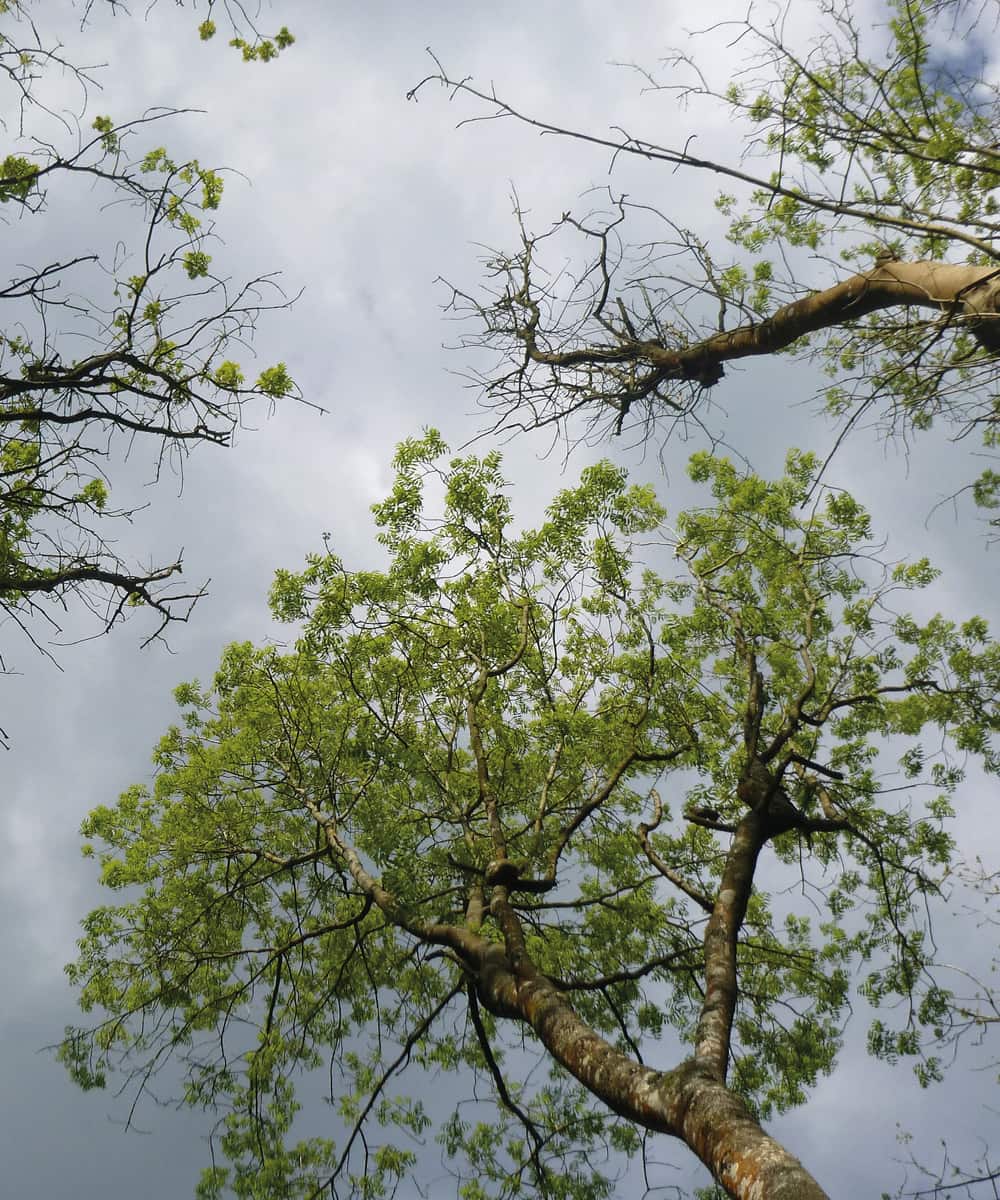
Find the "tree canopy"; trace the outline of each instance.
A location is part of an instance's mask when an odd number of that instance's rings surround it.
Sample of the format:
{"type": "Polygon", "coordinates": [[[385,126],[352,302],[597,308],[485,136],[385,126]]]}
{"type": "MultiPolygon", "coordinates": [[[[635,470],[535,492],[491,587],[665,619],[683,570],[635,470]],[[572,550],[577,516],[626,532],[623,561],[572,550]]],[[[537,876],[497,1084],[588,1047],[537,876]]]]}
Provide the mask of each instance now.
{"type": "MultiPolygon", "coordinates": [[[[520,245],[490,252],[485,288],[455,287],[451,307],[471,325],[464,343],[493,353],[473,377],[500,428],[556,426],[574,440],[583,424],[598,436],[632,430],[642,435],[711,420],[706,402],[723,383],[728,364],[755,356],[785,353],[816,360],[828,374],[820,399],[845,429],[874,420],[902,435],[940,423],[955,439],[975,435],[991,459],[998,435],[998,210],[1000,94],[995,78],[976,73],[1000,16],[995,5],[952,0],[890,0],[875,23],[849,3],[821,5],[821,32],[806,46],[790,36],[784,11],[759,24],[754,13],[704,29],[654,71],[640,66],[643,83],[674,101],[669,122],[678,142],[666,145],[615,125],[605,133],[559,125],[468,78],[451,77],[442,66],[410,94],[442,82],[463,114],[516,120],[542,133],[586,142],[610,155],[610,174],[624,158],[644,159],[654,167],[649,194],[630,198],[611,182],[603,205],[592,200],[538,231],[519,213],[520,245]],[[661,194],[688,171],[709,173],[721,181],[716,205],[730,220],[727,238],[679,224],[661,194]],[[740,158],[731,162],[706,149],[682,120],[688,104],[719,106],[746,138],[740,158]],[[740,46],[745,65],[734,78],[713,79],[712,48],[717,42],[740,46]]],[[[1000,473],[988,466],[968,486],[978,504],[989,510],[1000,504],[1000,473]]]]}
{"type": "Polygon", "coordinates": [[[642,1154],[656,1132],[683,1140],[731,1196],[823,1197],[821,1186],[759,1124],[833,1069],[854,986],[878,1010],[868,1038],[874,1054],[911,1059],[924,1082],[941,1073],[939,1050],[956,1032],[929,925],[952,854],[953,801],[968,763],[998,773],[1000,650],[978,617],[914,619],[906,600],[936,577],[927,561],[884,563],[869,517],[848,494],[819,485],[814,456],[790,453],[785,476],[771,483],[705,452],[690,461],[707,503],[669,519],[653,493],[604,461],[556,496],[538,529],[518,528],[498,453],[450,459],[435,432],[399,446],[394,490],[375,510],[385,569],[352,572],[328,546],[299,572],[279,571],[271,599],[276,617],[295,626],[293,646],[230,645],[211,684],[178,688],[182,718],[159,743],[155,786],[137,785],[87,818],[84,835],[116,900],[89,915],[70,976],[97,1027],[68,1031],[61,1055],[80,1084],[102,1087],[113,1070],[140,1094],[170,1059],[181,1066],[184,1102],[220,1113],[202,1196],[390,1195],[431,1138],[467,1200],[528,1195],[589,1198],[610,1195],[620,1155],[642,1154]],[[331,1109],[321,1137],[302,1132],[295,1113],[321,1076],[331,1109]],[[457,1103],[435,1121],[421,1094],[439,1076],[457,1103]]]}
{"type": "MultiPolygon", "coordinates": [[[[249,399],[278,400],[297,391],[283,362],[266,367],[250,382],[239,362],[262,310],[287,304],[274,275],[238,282],[215,273],[209,248],[217,236],[213,220],[222,199],[225,179],[219,170],[174,157],[160,141],[162,124],[181,110],[157,111],[131,118],[92,112],[95,69],[72,66],[57,39],[40,30],[27,3],[9,0],[0,5],[0,84],[5,88],[6,154],[0,165],[0,200],[11,222],[43,222],[52,203],[69,203],[94,216],[113,206],[118,217],[109,244],[79,244],[44,261],[21,267],[0,288],[5,330],[0,336],[0,611],[37,643],[58,627],[58,610],[74,598],[95,611],[108,628],[132,605],[144,605],[157,613],[152,638],[172,619],[183,619],[202,589],[175,581],[182,565],[178,557],[141,564],[123,561],[113,543],[114,518],[131,518],[137,505],[115,503],[114,473],[135,444],[151,443],[155,476],[200,443],[228,444],[249,399]],[[69,76],[78,86],[77,109],[67,112],[52,98],[69,76]]],[[[238,14],[232,44],[248,60],[268,61],[293,41],[286,28],[268,38],[238,14]]],[[[209,19],[199,28],[202,38],[211,37],[216,26],[209,19]]]]}

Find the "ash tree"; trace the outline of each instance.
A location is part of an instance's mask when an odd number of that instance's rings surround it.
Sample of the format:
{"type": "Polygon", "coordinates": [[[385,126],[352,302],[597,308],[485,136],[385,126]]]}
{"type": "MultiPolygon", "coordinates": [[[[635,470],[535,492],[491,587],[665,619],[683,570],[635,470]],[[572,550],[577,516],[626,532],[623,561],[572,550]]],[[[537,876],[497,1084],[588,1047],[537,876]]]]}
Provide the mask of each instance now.
{"type": "MultiPolygon", "coordinates": [[[[663,144],[609,121],[609,133],[555,125],[471,78],[452,78],[441,64],[410,95],[441,82],[467,122],[493,118],[518,121],[541,133],[591,144],[611,156],[607,202],[564,213],[549,229],[532,230],[519,212],[520,244],[489,253],[485,288],[454,287],[450,308],[470,323],[463,344],[489,351],[488,365],[471,376],[499,428],[555,427],[570,436],[661,432],[706,420],[712,396],[737,404],[743,384],[723,379],[741,359],[785,354],[821,365],[828,378],[820,399],[844,430],[867,422],[904,436],[937,423],[957,440],[972,435],[991,459],[1000,430],[996,397],[1000,343],[1000,208],[1000,90],[984,66],[1000,17],[995,0],[890,0],[875,18],[849,3],[816,5],[817,35],[804,45],[787,36],[784,12],[767,25],[747,19],[719,22],[653,71],[641,68],[645,89],[665,93],[676,144],[663,144]],[[728,237],[682,225],[664,198],[691,171],[720,179],[717,207],[729,218],[728,237]],[[745,138],[742,153],[729,160],[711,154],[682,121],[686,104],[720,107],[745,138]],[[615,167],[631,157],[651,164],[648,193],[628,198],[614,184],[615,167]],[[714,59],[725,80],[715,79],[706,63],[714,59]]],[[[976,502],[988,510],[1000,505],[1000,474],[989,466],[967,485],[976,502]]],[[[662,126],[665,111],[652,97],[650,118],[662,126]]],[[[788,365],[790,387],[800,379],[788,365]]]]}
{"type": "Polygon", "coordinates": [[[927,561],[884,563],[867,514],[848,494],[817,485],[818,461],[796,452],[773,483],[702,452],[690,461],[707,502],[669,521],[653,492],[604,461],[554,498],[539,529],[517,527],[498,454],[451,459],[433,431],[398,448],[394,490],[375,510],[385,568],[351,571],[328,546],[299,572],[278,572],[271,606],[296,632],[291,647],[230,645],[211,684],[179,687],[180,718],[157,748],[155,780],[92,812],[83,829],[111,902],[89,914],[70,975],[92,1024],[68,1031],[60,1054],[79,1084],[168,1099],[167,1063],[179,1103],[204,1109],[213,1149],[198,1195],[251,1197],[385,1196],[448,1172],[465,1200],[529,1196],[588,1199],[611,1195],[624,1156],[661,1155],[668,1138],[685,1144],[731,1197],[823,1197],[807,1166],[764,1130],[770,1116],[805,1101],[817,1080],[833,1070],[855,988],[875,1009],[868,1045],[878,1057],[910,1060],[924,1083],[941,1075],[941,1051],[958,1033],[930,924],[952,861],[953,798],[970,763],[996,775],[1000,654],[982,619],[913,618],[906,601],[936,576],[927,561]]]}
{"type": "MultiPolygon", "coordinates": [[[[224,174],[196,161],[174,157],[161,142],[165,120],[181,111],[155,111],[130,119],[93,111],[90,101],[99,78],[93,68],[73,67],[56,35],[38,28],[30,4],[8,0],[0,5],[0,60],[5,150],[0,166],[0,199],[10,239],[39,221],[47,228],[45,258],[14,267],[0,286],[0,611],[38,645],[59,630],[60,611],[74,603],[90,608],[109,629],[131,604],[154,611],[153,638],[173,619],[183,619],[202,590],[176,581],[182,564],[175,550],[143,564],[122,560],[112,536],[116,519],[131,519],[136,507],[116,503],[112,479],[126,457],[149,445],[156,478],[164,466],[177,467],[197,444],[228,445],[247,402],[260,397],[270,404],[297,391],[283,363],[265,367],[251,381],[240,364],[261,312],[287,303],[273,275],[235,283],[213,268],[214,215],[223,196],[224,174]],[[68,212],[83,231],[81,244],[71,245],[68,212]],[[114,213],[113,227],[102,245],[101,214],[114,213]],[[97,230],[88,245],[87,223],[97,230]]],[[[293,40],[285,29],[270,39],[251,26],[236,26],[231,41],[245,59],[270,60],[293,40]]],[[[201,38],[211,38],[216,26],[209,19],[200,26],[201,38]]],[[[94,6],[89,3],[83,13],[84,33],[94,6]]]]}

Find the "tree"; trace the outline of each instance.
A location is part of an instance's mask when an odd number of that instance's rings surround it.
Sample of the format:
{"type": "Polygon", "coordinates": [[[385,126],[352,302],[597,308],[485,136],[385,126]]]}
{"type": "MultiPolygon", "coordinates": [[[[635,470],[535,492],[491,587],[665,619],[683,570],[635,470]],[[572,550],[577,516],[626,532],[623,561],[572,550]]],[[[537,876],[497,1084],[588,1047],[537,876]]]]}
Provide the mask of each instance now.
{"type": "MultiPolygon", "coordinates": [[[[680,226],[661,202],[635,203],[613,189],[604,208],[563,217],[544,233],[531,232],[519,212],[521,242],[516,250],[490,252],[489,285],[480,293],[454,288],[451,306],[475,326],[465,344],[493,351],[489,368],[474,376],[500,427],[559,426],[580,413],[598,433],[671,428],[701,418],[707,396],[734,360],[786,352],[819,360],[832,380],[823,390],[825,406],[849,427],[879,412],[886,428],[904,433],[942,421],[956,439],[976,432],[990,454],[998,441],[998,217],[1000,89],[972,73],[994,5],[965,4],[964,0],[889,0],[887,30],[855,18],[851,4],[822,5],[823,33],[805,49],[786,39],[783,12],[768,27],[746,20],[722,22],[704,33],[746,49],[748,62],[735,81],[715,86],[687,52],[677,52],[665,64],[666,83],[643,70],[649,87],[724,106],[734,123],[747,130],[746,155],[738,164],[696,154],[693,135],[672,149],[615,127],[607,136],[566,128],[522,111],[490,89],[450,76],[442,66],[410,94],[437,80],[458,100],[472,98],[490,117],[515,119],[543,133],[584,141],[611,153],[611,167],[631,156],[678,171],[710,172],[734,190],[719,194],[718,207],[731,218],[727,245],[680,226]],[[628,223],[639,224],[639,245],[628,245],[628,223]],[[969,51],[956,59],[947,52],[957,41],[969,51]]],[[[977,504],[994,509],[1000,502],[1000,474],[988,467],[970,486],[977,504]]]]}
{"type": "MultiPolygon", "coordinates": [[[[104,531],[109,519],[133,516],[133,510],[112,505],[108,478],[121,453],[146,440],[153,443],[156,474],[200,443],[227,445],[248,400],[262,397],[271,402],[296,392],[284,363],[266,367],[251,385],[232,355],[245,345],[262,310],[287,304],[272,275],[237,284],[213,273],[208,247],[216,234],[210,219],[223,197],[223,175],[194,161],[178,161],[152,140],[169,111],[121,121],[104,114],[93,116],[88,128],[54,108],[46,90],[49,75],[74,77],[85,113],[94,73],[68,65],[58,44],[44,40],[23,2],[1,3],[0,81],[8,86],[7,153],[0,166],[0,201],[20,220],[43,220],[53,198],[96,214],[113,205],[118,216],[109,248],[84,246],[40,264],[20,268],[0,291],[6,309],[5,332],[0,337],[0,610],[34,640],[38,617],[58,629],[51,607],[75,599],[98,612],[107,629],[132,605],[143,604],[157,613],[156,637],[171,619],[184,619],[201,590],[172,586],[181,559],[142,566],[122,561],[104,531]],[[129,227],[122,208],[138,209],[134,245],[124,246],[129,227]]],[[[251,27],[235,27],[232,44],[248,59],[269,60],[293,41],[287,29],[268,39],[251,27]]],[[[199,29],[209,39],[216,28],[209,19],[199,29]]]]}
{"type": "Polygon", "coordinates": [[[857,966],[877,1017],[868,1036],[874,1054],[910,1058],[924,1083],[942,1072],[934,1047],[952,1037],[948,991],[936,972],[930,918],[952,856],[952,800],[970,760],[998,773],[1000,650],[981,619],[916,621],[898,606],[935,577],[928,562],[881,564],[867,514],[845,493],[818,486],[815,458],[792,452],[785,477],[770,483],[703,452],[690,465],[713,500],[668,522],[654,494],[605,461],[555,498],[538,530],[517,531],[497,453],[440,462],[445,449],[435,433],[399,446],[394,490],[374,511],[389,561],[384,571],[349,571],[328,546],[299,573],[277,573],[273,612],[299,629],[293,649],[230,645],[210,688],[186,683],[175,693],[184,715],[159,744],[155,787],[136,786],[91,814],[83,829],[105,884],[121,896],[90,914],[70,976],[97,1028],[69,1030],[60,1054],[83,1087],[103,1086],[114,1071],[139,1095],[171,1058],[183,1073],[182,1102],[219,1113],[213,1137],[230,1163],[205,1170],[201,1197],[388,1196],[419,1160],[406,1141],[432,1132],[465,1197],[600,1197],[611,1193],[616,1153],[639,1154],[653,1133],[683,1140],[730,1196],[823,1197],[822,1188],[760,1122],[796,1103],[834,1066],[857,966]],[[321,1071],[344,1134],[308,1137],[295,1121],[303,1077],[321,1071]],[[457,1080],[461,1100],[438,1126],[402,1078],[408,1068],[457,1080]],[[426,510],[427,484],[444,493],[442,515],[426,510]]]}

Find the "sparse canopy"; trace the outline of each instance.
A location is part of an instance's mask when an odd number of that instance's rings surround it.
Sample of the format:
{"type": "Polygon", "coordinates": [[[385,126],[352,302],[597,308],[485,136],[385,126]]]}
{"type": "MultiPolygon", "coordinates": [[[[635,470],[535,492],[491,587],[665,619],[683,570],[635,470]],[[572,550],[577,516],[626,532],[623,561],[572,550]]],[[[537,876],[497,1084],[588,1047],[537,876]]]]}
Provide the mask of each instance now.
{"type": "Polygon", "coordinates": [[[935,578],[927,562],[882,564],[867,514],[846,494],[816,486],[814,458],[792,453],[785,477],[770,483],[702,453],[690,465],[712,499],[670,522],[652,492],[603,462],[555,497],[539,529],[518,530],[497,454],[451,460],[435,434],[399,447],[394,491],[375,511],[388,561],[383,571],[350,571],[328,547],[299,574],[279,572],[271,598],[276,615],[301,630],[292,649],[231,645],[211,686],[178,688],[183,720],[159,744],[155,787],[136,786],[89,817],[84,831],[116,902],[91,913],[70,975],[98,1028],[69,1031],[62,1057],[83,1086],[102,1086],[115,1071],[139,1094],[171,1058],[183,1073],[183,1102],[212,1110],[218,1163],[205,1171],[201,1197],[382,1196],[440,1155],[468,1198],[609,1196],[622,1155],[644,1154],[652,1132],[683,1140],[731,1196],[819,1200],[821,1186],[758,1122],[800,1101],[834,1064],[858,966],[868,1002],[887,1006],[869,1034],[876,1055],[909,1057],[926,1080],[942,1069],[934,1051],[956,1033],[928,924],[951,853],[952,799],[970,759],[996,774],[1000,654],[981,619],[917,621],[905,613],[907,594],[935,578]],[[428,1078],[436,1094],[461,1098],[440,1123],[424,1107],[428,1078]],[[323,1086],[331,1108],[295,1117],[300,1099],[323,1086]],[[429,482],[445,507],[436,515],[425,496],[429,482]]]}
{"type": "MultiPolygon", "coordinates": [[[[93,70],[74,69],[31,19],[31,5],[1,2],[0,85],[5,99],[7,154],[0,163],[0,204],[15,221],[44,221],[50,201],[68,198],[95,214],[114,205],[119,216],[110,245],[84,245],[19,270],[0,286],[4,331],[0,336],[0,612],[37,642],[58,628],[58,610],[75,598],[93,609],[108,628],[134,603],[156,610],[153,638],[170,619],[183,618],[201,590],[175,586],[180,557],[145,565],[122,561],[110,540],[108,519],[132,515],[113,495],[114,469],[128,451],[151,443],[154,473],[177,462],[197,443],[228,444],[246,402],[257,396],[271,403],[296,391],[284,363],[267,367],[250,383],[233,354],[244,353],[261,311],[288,303],[271,276],[235,283],[214,273],[209,248],[215,232],[211,219],[223,196],[223,175],[194,161],[176,161],[158,141],[163,119],[176,114],[162,110],[130,121],[90,113],[83,126],[49,107],[49,75],[78,82],[83,112],[95,82],[93,70]]],[[[234,28],[234,43],[246,58],[268,59],[292,42],[286,30],[270,40],[245,23],[234,28]]]]}
{"type": "MultiPolygon", "coordinates": [[[[486,289],[454,289],[452,308],[470,321],[466,344],[494,351],[489,366],[474,376],[500,427],[553,426],[575,438],[583,425],[598,433],[638,430],[643,435],[706,418],[706,390],[727,386],[726,404],[739,404],[739,385],[723,383],[728,365],[740,359],[786,352],[818,361],[830,375],[822,401],[847,426],[878,416],[887,430],[905,432],[941,421],[955,439],[974,433],[990,453],[998,439],[1000,268],[998,215],[1000,92],[995,82],[976,77],[977,47],[997,35],[997,4],[891,0],[885,27],[855,15],[850,4],[821,5],[822,33],[807,47],[787,39],[783,11],[767,26],[748,19],[721,23],[703,34],[747,55],[735,81],[714,82],[699,64],[699,47],[672,56],[644,82],[671,95],[670,128],[689,99],[721,105],[746,133],[745,154],[729,162],[683,131],[675,145],[663,145],[612,124],[608,134],[556,126],[472,81],[435,73],[465,113],[515,119],[542,132],[589,142],[618,161],[632,155],[658,166],[647,195],[626,199],[612,184],[605,205],[565,214],[549,230],[531,231],[521,216],[519,247],[490,254],[486,289]],[[686,171],[707,172],[722,180],[717,206],[731,219],[728,240],[682,226],[664,198],[686,171]]],[[[977,503],[989,509],[1000,503],[1000,473],[989,467],[970,485],[977,503]]],[[[650,99],[652,121],[663,124],[655,96],[650,99]]]]}

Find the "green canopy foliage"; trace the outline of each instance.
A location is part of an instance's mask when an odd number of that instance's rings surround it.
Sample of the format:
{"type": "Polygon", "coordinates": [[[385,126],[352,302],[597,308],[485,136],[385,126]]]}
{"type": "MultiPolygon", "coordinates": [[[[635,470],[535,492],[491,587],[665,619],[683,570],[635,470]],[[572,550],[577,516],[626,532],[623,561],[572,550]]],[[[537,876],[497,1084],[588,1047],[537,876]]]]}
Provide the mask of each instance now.
{"type": "MultiPolygon", "coordinates": [[[[429,1151],[442,1156],[467,1200],[533,1195],[587,1199],[611,1194],[619,1154],[641,1153],[645,1129],[625,1090],[614,1112],[594,1099],[586,1067],[557,1045],[524,996],[541,986],[628,1059],[662,1068],[711,1060],[721,1036],[729,1089],[760,1118],[799,1103],[834,1065],[855,982],[880,1013],[869,1042],[876,1055],[911,1058],[925,1082],[942,1069],[933,1047],[949,1038],[948,994],[936,976],[929,916],[952,861],[951,817],[968,762],[998,773],[1000,651],[980,619],[913,618],[905,605],[936,576],[927,561],[884,563],[868,515],[848,494],[820,485],[812,455],[790,453],[785,476],[771,483],[704,452],[689,467],[707,502],[670,520],[653,492],[603,461],[555,497],[538,529],[519,529],[498,454],[452,459],[435,432],[399,446],[393,491],[374,511],[387,561],[382,570],[350,570],[328,546],[299,572],[279,571],[271,597],[275,616],[293,626],[293,646],[230,645],[211,684],[177,688],[181,717],[158,745],[153,786],[137,785],[87,818],[83,832],[113,901],[89,914],[70,978],[96,1025],[68,1031],[61,1055],[79,1084],[103,1087],[113,1073],[140,1094],[169,1060],[182,1072],[182,1101],[218,1115],[213,1137],[227,1162],[206,1168],[201,1197],[388,1196],[429,1151]],[[717,976],[731,957],[739,984],[728,1017],[717,976]],[[296,1115],[322,1086],[331,1110],[296,1115]],[[739,871],[746,916],[729,919],[739,871]],[[426,1106],[428,1086],[450,1112],[439,1121],[426,1106]],[[759,832],[753,855],[739,849],[751,827],[759,832]]],[[[675,1072],[658,1082],[668,1099],[675,1072]]]]}

